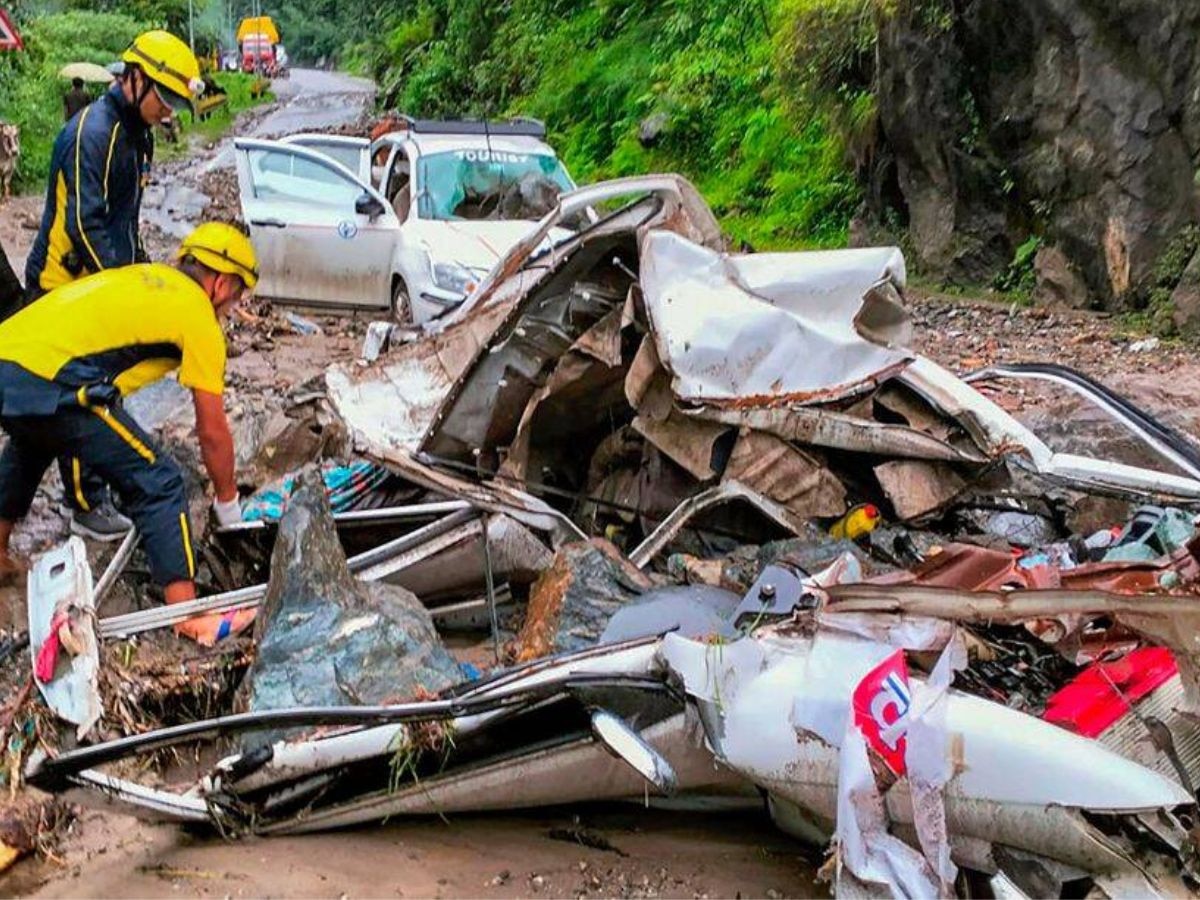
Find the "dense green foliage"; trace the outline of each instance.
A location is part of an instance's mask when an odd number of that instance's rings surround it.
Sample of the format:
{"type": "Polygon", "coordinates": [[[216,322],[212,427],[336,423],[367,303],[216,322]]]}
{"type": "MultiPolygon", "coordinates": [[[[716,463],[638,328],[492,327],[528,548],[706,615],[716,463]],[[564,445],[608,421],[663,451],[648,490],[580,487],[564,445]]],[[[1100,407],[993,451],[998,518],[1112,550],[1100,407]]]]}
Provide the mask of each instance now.
{"type": "MultiPolygon", "coordinates": [[[[0,117],[21,127],[21,152],[17,173],[17,188],[24,190],[42,190],[45,185],[53,143],[63,124],[63,93],[69,85],[58,73],[65,64],[80,61],[106,65],[116,60],[134,37],[151,25],[123,13],[72,11],[39,16],[24,23],[22,33],[26,46],[25,52],[0,54],[0,117]]],[[[227,127],[236,113],[262,100],[250,97],[251,77],[234,74],[219,74],[216,79],[229,94],[228,105],[199,127],[206,135],[215,136],[227,127]]],[[[104,86],[89,85],[92,94],[98,94],[104,86]]],[[[183,114],[185,129],[190,125],[190,116],[183,114]]]]}
{"type": "MultiPolygon", "coordinates": [[[[161,27],[183,36],[187,36],[189,8],[188,0],[65,0],[65,9],[89,12],[114,13],[129,17],[149,27],[161,27]]],[[[203,0],[193,5],[202,9],[204,5],[203,0]]]]}
{"type": "MultiPolygon", "coordinates": [[[[664,170],[681,171],[696,182],[733,236],[759,247],[841,244],[861,194],[857,172],[874,139],[875,117],[871,89],[876,0],[509,0],[402,0],[378,15],[359,18],[370,23],[369,34],[353,45],[345,61],[378,80],[386,104],[418,116],[530,114],[547,122],[553,142],[578,181],[664,170]],[[649,148],[638,137],[642,123],[656,123],[660,132],[649,148]]],[[[296,11],[323,0],[289,0],[296,11]]],[[[289,31],[288,43],[297,49],[297,36],[289,31]]]]}
{"type": "MultiPolygon", "coordinates": [[[[22,34],[27,49],[23,52],[0,55],[0,117],[21,127],[21,151],[17,182],[24,189],[42,189],[48,171],[52,144],[62,125],[62,94],[69,84],[57,74],[64,64],[79,61],[105,65],[115,60],[141,29],[141,24],[131,16],[115,13],[72,12],[42,16],[25,24],[22,34]]],[[[91,90],[98,91],[100,86],[92,85],[91,90]]]]}

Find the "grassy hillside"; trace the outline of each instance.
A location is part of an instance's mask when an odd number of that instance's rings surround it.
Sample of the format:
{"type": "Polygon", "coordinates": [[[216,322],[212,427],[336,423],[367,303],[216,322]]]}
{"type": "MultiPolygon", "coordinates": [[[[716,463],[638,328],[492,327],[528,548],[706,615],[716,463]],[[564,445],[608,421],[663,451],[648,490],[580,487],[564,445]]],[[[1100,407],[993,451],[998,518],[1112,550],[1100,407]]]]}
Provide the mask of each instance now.
{"type": "Polygon", "coordinates": [[[869,145],[875,124],[868,78],[874,39],[873,0],[520,0],[502,4],[480,0],[404,0],[378,22],[373,36],[353,48],[351,64],[376,78],[388,105],[418,116],[525,114],[546,120],[554,143],[579,182],[652,171],[681,171],[698,184],[731,235],[760,249],[844,245],[848,223],[861,198],[856,169],[865,163],[856,147],[869,145]],[[648,147],[638,137],[644,124],[660,134],[648,147]]]}
{"type": "Polygon", "coordinates": [[[74,11],[40,17],[23,25],[22,36],[26,45],[25,51],[0,54],[0,117],[21,127],[21,155],[18,168],[17,185],[24,190],[44,189],[53,141],[62,125],[62,94],[69,84],[57,74],[64,64],[79,61],[105,65],[118,58],[119,54],[143,28],[134,17],[121,14],[74,11]]]}
{"type": "MultiPolygon", "coordinates": [[[[79,61],[106,65],[116,60],[136,35],[150,27],[132,16],[114,12],[92,12],[77,10],[39,16],[21,26],[26,51],[0,54],[0,117],[21,127],[21,148],[16,187],[24,191],[39,191],[45,188],[53,142],[62,126],[62,96],[69,83],[57,74],[65,64],[79,61]]],[[[203,126],[210,138],[229,126],[236,112],[263,100],[249,96],[250,77],[234,73],[220,73],[215,78],[228,93],[229,103],[203,126]]],[[[190,126],[190,115],[185,113],[183,119],[185,134],[190,126]]],[[[90,85],[93,94],[99,94],[104,86],[90,85]]]]}

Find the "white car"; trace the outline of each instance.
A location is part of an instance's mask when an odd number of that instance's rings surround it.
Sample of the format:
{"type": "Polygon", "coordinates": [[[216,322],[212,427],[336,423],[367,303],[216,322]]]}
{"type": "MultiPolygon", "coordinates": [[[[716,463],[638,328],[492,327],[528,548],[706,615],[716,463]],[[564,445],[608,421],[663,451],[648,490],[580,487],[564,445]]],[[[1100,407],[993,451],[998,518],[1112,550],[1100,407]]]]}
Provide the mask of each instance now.
{"type": "Polygon", "coordinates": [[[260,261],[259,295],[308,305],[390,309],[400,322],[421,324],[459,305],[501,257],[555,204],[558,194],[576,187],[544,137],[544,128],[537,122],[407,122],[407,127],[375,140],[320,134],[295,135],[280,141],[241,139],[234,142],[243,214],[260,261]]]}

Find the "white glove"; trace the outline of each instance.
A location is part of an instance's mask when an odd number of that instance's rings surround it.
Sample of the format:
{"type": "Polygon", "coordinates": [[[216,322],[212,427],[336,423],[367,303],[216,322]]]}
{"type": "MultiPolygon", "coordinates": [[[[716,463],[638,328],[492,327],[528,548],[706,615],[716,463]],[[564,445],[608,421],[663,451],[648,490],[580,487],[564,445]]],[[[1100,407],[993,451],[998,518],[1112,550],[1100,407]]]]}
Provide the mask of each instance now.
{"type": "Polygon", "coordinates": [[[233,499],[226,501],[214,500],[213,509],[216,519],[221,527],[228,527],[240,523],[242,519],[242,509],[237,495],[233,499]]]}

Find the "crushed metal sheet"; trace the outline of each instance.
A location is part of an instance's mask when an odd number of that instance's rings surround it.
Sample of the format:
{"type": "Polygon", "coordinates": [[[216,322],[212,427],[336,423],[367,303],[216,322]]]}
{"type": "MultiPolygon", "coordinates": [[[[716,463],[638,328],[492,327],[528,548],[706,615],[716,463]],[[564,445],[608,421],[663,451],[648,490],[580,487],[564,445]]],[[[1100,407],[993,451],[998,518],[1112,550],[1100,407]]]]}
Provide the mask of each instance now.
{"type": "MultiPolygon", "coordinates": [[[[837,817],[839,750],[852,718],[852,695],[862,678],[895,652],[894,648],[819,631],[815,634],[789,623],[761,628],[750,636],[718,648],[670,634],[663,638],[660,655],[698,704],[708,740],[720,760],[767,792],[806,812],[806,821],[829,829],[837,817]]],[[[1042,853],[1051,848],[1055,859],[1093,871],[1122,871],[1130,865],[1127,857],[1083,827],[1077,811],[1123,815],[1131,810],[1168,810],[1192,800],[1178,785],[1092,741],[995,702],[952,691],[945,694],[947,749],[955,774],[943,790],[952,855],[957,858],[963,841],[998,843],[1042,853]],[[1014,778],[1013,772],[1028,773],[1030,777],[1014,778]]],[[[906,778],[899,779],[884,797],[892,832],[916,847],[914,800],[906,778]]],[[[925,682],[912,678],[913,703],[920,705],[925,682]]]]}
{"type": "Polygon", "coordinates": [[[721,255],[666,231],[649,231],[641,241],[641,282],[647,312],[661,362],[672,375],[674,395],[686,403],[728,403],[743,407],[826,402],[856,393],[883,381],[906,365],[912,353],[869,341],[854,327],[868,289],[885,278],[904,285],[904,258],[896,248],[796,253],[721,255]]]}
{"type": "Polygon", "coordinates": [[[577,443],[588,436],[611,427],[611,422],[624,414],[619,332],[621,310],[614,309],[577,341],[558,362],[546,383],[531,396],[521,416],[500,471],[505,476],[520,480],[540,480],[548,470],[567,480],[571,471],[580,469],[577,443]],[[603,347],[611,338],[617,342],[615,362],[603,347]]]}
{"type": "Polygon", "coordinates": [[[908,585],[847,584],[828,587],[825,611],[904,614],[945,619],[967,624],[1018,623],[1036,620],[1057,620],[1074,629],[1085,617],[1110,617],[1151,641],[1174,651],[1185,689],[1183,709],[1192,714],[1200,713],[1200,648],[1195,637],[1200,633],[1200,597],[1188,595],[1125,595],[1096,590],[1027,590],[992,592],[908,585]]]}
{"type": "Polygon", "coordinates": [[[357,443],[372,449],[379,447],[414,451],[456,379],[475,357],[503,318],[505,311],[502,307],[481,311],[455,328],[420,341],[396,346],[378,363],[364,369],[350,364],[336,364],[326,369],[325,384],[329,400],[357,443]]]}
{"type": "Polygon", "coordinates": [[[638,416],[632,422],[633,429],[650,441],[663,453],[699,481],[711,479],[716,475],[713,465],[714,445],[729,430],[725,427],[690,418],[680,413],[673,412],[663,420],[638,416]]]}
{"type": "Polygon", "coordinates": [[[805,518],[840,516],[846,509],[846,491],[841,481],[816,458],[769,434],[743,429],[738,436],[723,476],[780,504],[797,516],[805,518]]]}
{"type": "Polygon", "coordinates": [[[804,522],[784,507],[733,480],[728,480],[715,487],[708,489],[685,500],[650,534],[629,555],[629,560],[639,569],[644,568],[688,523],[694,516],[714,506],[737,500],[747,502],[781,527],[797,535],[804,534],[804,522]]]}
{"type": "Polygon", "coordinates": [[[966,481],[955,471],[946,464],[914,460],[894,460],[876,466],[873,471],[894,509],[899,520],[904,521],[912,520],[938,509],[958,495],[966,486],[966,481]]]}
{"type": "Polygon", "coordinates": [[[980,447],[990,455],[1008,455],[1047,479],[1085,491],[1100,491],[1140,499],[1153,498],[1195,502],[1200,499],[1200,479],[1053,451],[1029,429],[971,386],[925,357],[918,357],[896,377],[941,411],[962,423],[980,447]]]}
{"type": "Polygon", "coordinates": [[[895,457],[969,463],[984,463],[988,459],[975,450],[954,446],[916,429],[871,421],[826,409],[810,409],[794,405],[768,408],[730,409],[702,406],[687,413],[714,422],[745,427],[769,433],[786,441],[826,448],[895,457]]]}

